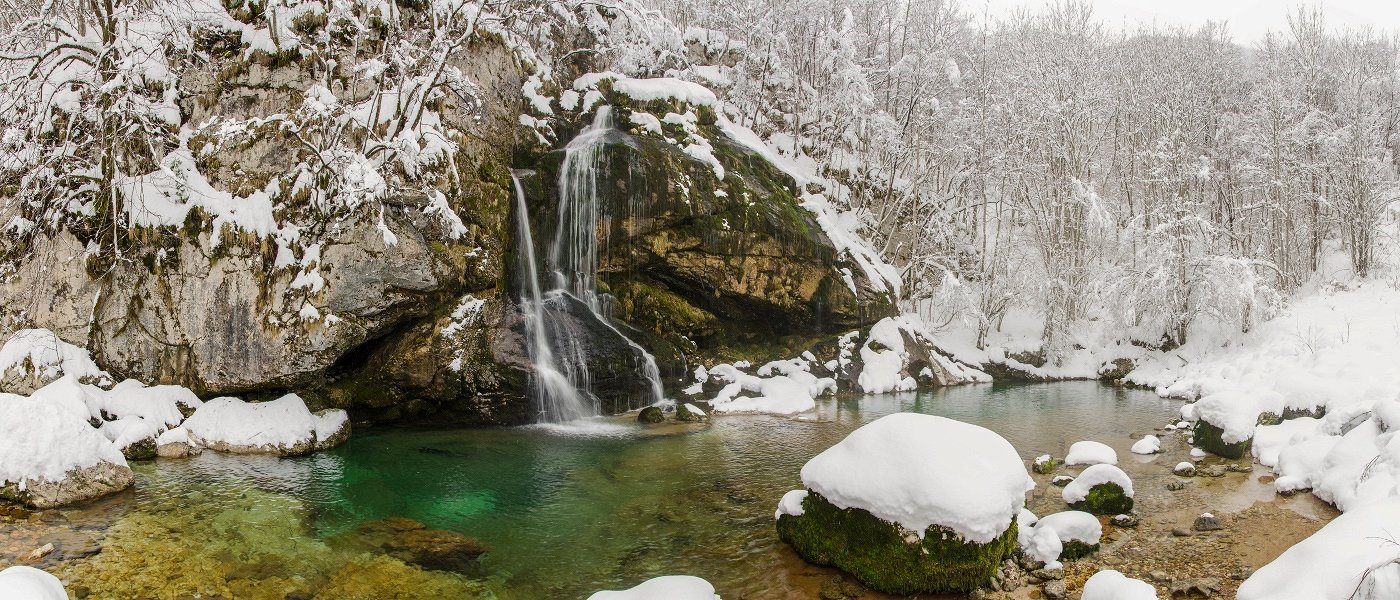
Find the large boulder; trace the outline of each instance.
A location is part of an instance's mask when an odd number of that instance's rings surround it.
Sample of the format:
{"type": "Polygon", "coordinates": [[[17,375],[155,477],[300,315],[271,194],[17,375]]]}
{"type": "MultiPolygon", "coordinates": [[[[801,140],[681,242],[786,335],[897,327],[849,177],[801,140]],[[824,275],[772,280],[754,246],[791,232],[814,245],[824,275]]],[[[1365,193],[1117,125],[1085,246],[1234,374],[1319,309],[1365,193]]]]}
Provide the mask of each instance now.
{"type": "Polygon", "coordinates": [[[776,514],[778,535],[806,560],[847,570],[865,585],[888,593],[965,592],[978,588],[994,576],[1001,561],[1015,550],[1017,538],[1016,516],[1024,506],[1025,493],[1034,485],[1014,449],[1000,436],[983,428],[935,416],[901,413],[881,418],[861,428],[808,462],[801,471],[806,490],[790,491],[781,501],[776,514]]]}
{"type": "Polygon", "coordinates": [[[329,447],[348,437],[349,421],[345,411],[335,410],[311,413],[301,398],[293,393],[272,401],[253,403],[230,397],[217,398],[202,405],[182,426],[191,443],[217,451],[238,454],[271,454],[281,456],[294,456],[329,447]]]}
{"type": "Polygon", "coordinates": [[[45,399],[3,395],[0,399],[0,499],[6,499],[38,508],[49,508],[92,499],[122,490],[132,485],[134,476],[120,450],[87,422],[80,403],[73,406],[45,399]]]}

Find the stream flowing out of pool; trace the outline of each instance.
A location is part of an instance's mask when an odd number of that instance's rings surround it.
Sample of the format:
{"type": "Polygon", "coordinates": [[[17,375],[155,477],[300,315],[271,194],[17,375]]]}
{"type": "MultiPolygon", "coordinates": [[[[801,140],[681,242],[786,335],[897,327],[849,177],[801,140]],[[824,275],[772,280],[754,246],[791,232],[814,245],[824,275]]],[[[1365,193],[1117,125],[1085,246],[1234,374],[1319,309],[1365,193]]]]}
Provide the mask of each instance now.
{"type": "MultiPolygon", "coordinates": [[[[773,521],[775,504],[785,491],[800,487],[799,470],[806,461],[864,423],[900,410],[936,414],[982,425],[1005,436],[1027,461],[1042,452],[1062,456],[1072,442],[1089,438],[1112,444],[1129,463],[1130,433],[1145,433],[1170,421],[1180,404],[1148,392],[1083,381],[1050,384],[965,386],[929,392],[823,399],[815,412],[795,417],[727,416],[699,428],[668,424],[648,429],[625,417],[562,425],[480,430],[379,429],[357,432],[347,444],[323,454],[291,459],[228,456],[211,452],[187,461],[166,460],[138,465],[138,491],[100,506],[116,524],[108,530],[107,548],[121,548],[120,536],[154,535],[209,560],[211,572],[256,582],[275,579],[290,590],[299,577],[340,577],[340,562],[366,562],[353,537],[363,523],[390,517],[405,517],[477,538],[488,548],[472,593],[500,598],[582,598],[599,589],[621,589],[661,574],[693,574],[710,580],[726,599],[807,597],[830,571],[806,565],[776,538],[773,521]],[[239,529],[242,520],[256,522],[256,529],[239,529]],[[144,525],[122,527],[134,518],[144,525]]],[[[94,579],[122,555],[106,551],[69,570],[69,578],[94,579]]],[[[953,457],[908,457],[912,460],[959,460],[953,457]]],[[[405,579],[401,586],[438,584],[405,579]]],[[[68,519],[95,518],[73,510],[68,519]]]]}

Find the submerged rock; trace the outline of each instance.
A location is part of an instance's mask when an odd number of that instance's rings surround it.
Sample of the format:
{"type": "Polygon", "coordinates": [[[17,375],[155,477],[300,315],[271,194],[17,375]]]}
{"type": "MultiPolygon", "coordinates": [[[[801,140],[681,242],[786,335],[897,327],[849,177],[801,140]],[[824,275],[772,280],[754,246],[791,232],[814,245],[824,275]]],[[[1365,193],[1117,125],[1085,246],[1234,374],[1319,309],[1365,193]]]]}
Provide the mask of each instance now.
{"type": "Polygon", "coordinates": [[[479,558],[487,552],[487,548],[474,538],[456,532],[435,529],[417,528],[402,531],[390,539],[384,546],[385,551],[407,563],[416,565],[430,570],[447,571],[470,575],[479,572],[479,558]]]}

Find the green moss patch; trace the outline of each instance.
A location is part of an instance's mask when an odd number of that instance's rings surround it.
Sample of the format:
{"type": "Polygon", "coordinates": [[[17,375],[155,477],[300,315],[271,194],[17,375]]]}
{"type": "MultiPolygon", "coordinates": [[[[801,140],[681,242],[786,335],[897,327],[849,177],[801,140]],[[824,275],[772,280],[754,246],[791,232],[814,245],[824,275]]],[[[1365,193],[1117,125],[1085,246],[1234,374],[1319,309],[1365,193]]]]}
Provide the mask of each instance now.
{"type": "Polygon", "coordinates": [[[861,509],[840,509],[813,491],[803,502],[804,514],[800,516],[780,515],[777,524],[778,536],[807,561],[821,565],[831,565],[851,574],[868,587],[891,594],[910,594],[924,592],[967,592],[978,588],[994,576],[1001,561],[1015,550],[1017,531],[1015,520],[1001,536],[986,544],[970,543],[946,528],[930,525],[921,541],[896,525],[882,520],[861,509]]]}

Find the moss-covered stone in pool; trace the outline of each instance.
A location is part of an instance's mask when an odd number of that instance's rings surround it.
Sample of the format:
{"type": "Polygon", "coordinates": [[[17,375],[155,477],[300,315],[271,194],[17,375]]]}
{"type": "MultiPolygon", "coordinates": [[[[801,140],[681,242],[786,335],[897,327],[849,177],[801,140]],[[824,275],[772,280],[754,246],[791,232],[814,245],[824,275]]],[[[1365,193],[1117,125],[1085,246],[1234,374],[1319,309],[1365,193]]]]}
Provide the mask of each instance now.
{"type": "Polygon", "coordinates": [[[1133,498],[1128,495],[1118,483],[1107,482],[1092,486],[1083,501],[1070,503],[1070,508],[1098,515],[1114,515],[1131,512],[1134,504],[1133,498]]]}
{"type": "Polygon", "coordinates": [[[1204,420],[1199,420],[1194,426],[1192,438],[1192,444],[1220,457],[1232,459],[1238,459],[1244,457],[1252,443],[1252,437],[1237,443],[1230,444],[1223,441],[1224,430],[1204,420]]]}
{"type": "Polygon", "coordinates": [[[1018,528],[1014,520],[1004,533],[985,545],[968,542],[948,529],[934,525],[925,530],[923,539],[897,525],[880,519],[861,509],[840,509],[816,493],[809,493],[802,503],[803,515],[780,515],[777,522],[779,537],[810,563],[834,566],[853,575],[867,586],[887,593],[908,594],[923,592],[966,592],[977,588],[993,577],[999,564],[1014,551],[1018,528]]]}

